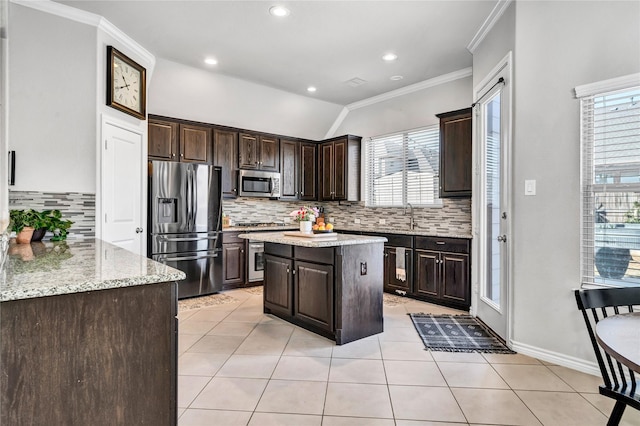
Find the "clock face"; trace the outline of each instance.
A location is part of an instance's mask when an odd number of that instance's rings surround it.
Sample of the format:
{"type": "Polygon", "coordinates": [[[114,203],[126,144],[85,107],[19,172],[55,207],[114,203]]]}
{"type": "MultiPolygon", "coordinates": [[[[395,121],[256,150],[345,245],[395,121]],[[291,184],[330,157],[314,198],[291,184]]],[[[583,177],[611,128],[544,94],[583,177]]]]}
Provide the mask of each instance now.
{"type": "Polygon", "coordinates": [[[141,74],[139,70],[129,65],[116,55],[115,55],[113,69],[113,100],[135,111],[141,112],[141,74]]]}

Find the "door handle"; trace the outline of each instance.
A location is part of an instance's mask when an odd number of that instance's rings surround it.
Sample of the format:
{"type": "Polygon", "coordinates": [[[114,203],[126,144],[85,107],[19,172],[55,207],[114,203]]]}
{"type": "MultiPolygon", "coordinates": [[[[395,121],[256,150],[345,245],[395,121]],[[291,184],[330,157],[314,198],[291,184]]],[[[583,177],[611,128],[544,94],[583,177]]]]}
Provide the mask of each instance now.
{"type": "Polygon", "coordinates": [[[502,236],[498,236],[497,239],[500,242],[506,242],[507,240],[507,239],[506,235],[500,235],[502,236]]]}
{"type": "Polygon", "coordinates": [[[176,257],[160,257],[159,259],[162,261],[180,261],[197,260],[209,258],[214,258],[218,257],[218,253],[214,254],[198,256],[176,257]]]}
{"type": "Polygon", "coordinates": [[[141,233],[143,232],[143,228],[139,227],[138,226],[135,230],[136,233],[141,233]]]}

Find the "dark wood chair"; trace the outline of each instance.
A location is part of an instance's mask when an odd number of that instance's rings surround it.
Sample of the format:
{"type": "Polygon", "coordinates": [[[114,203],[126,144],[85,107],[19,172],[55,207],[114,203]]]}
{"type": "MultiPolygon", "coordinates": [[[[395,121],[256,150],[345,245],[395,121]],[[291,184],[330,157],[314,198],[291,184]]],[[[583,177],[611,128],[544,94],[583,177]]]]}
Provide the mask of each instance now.
{"type": "Polygon", "coordinates": [[[610,415],[607,426],[618,426],[627,405],[640,411],[640,391],[637,387],[637,382],[633,371],[625,367],[611,357],[598,345],[595,335],[595,325],[602,319],[612,315],[634,311],[634,306],[640,306],[640,287],[633,287],[629,288],[610,288],[586,289],[574,290],[578,307],[582,312],[596,357],[604,382],[599,388],[599,394],[615,399],[616,403],[610,415]]]}

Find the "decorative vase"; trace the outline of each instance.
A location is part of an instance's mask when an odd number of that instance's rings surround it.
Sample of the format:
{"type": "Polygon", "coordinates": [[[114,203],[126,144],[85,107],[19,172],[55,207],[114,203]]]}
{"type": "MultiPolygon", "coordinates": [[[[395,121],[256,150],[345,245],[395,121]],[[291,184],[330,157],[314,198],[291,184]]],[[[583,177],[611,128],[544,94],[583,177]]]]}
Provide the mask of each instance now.
{"type": "Polygon", "coordinates": [[[31,240],[34,230],[34,228],[30,227],[24,227],[21,232],[16,235],[16,242],[19,244],[28,244],[32,241],[31,240]]]}
{"type": "Polygon", "coordinates": [[[299,222],[300,226],[300,232],[305,233],[311,233],[312,231],[312,222],[310,221],[301,221],[299,222]]]}

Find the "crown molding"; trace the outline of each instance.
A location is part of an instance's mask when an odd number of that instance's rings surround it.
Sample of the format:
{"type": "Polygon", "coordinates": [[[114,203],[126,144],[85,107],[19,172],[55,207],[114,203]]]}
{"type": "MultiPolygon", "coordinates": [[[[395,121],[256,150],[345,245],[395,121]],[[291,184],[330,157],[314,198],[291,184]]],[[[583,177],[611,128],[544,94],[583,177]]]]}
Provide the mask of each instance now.
{"type": "Polygon", "coordinates": [[[467,50],[473,54],[475,50],[484,39],[500,18],[504,13],[513,0],[498,0],[493,9],[478,30],[468,45],[467,50]]]}
{"type": "Polygon", "coordinates": [[[37,10],[77,22],[95,27],[112,37],[124,46],[128,50],[144,61],[146,66],[152,68],[155,64],[155,56],[118,28],[103,17],[98,15],[49,0],[10,0],[12,3],[37,10]]]}
{"type": "Polygon", "coordinates": [[[618,90],[640,85],[640,72],[628,75],[619,77],[593,83],[577,86],[575,89],[576,98],[580,98],[606,92],[618,90]]]}
{"type": "Polygon", "coordinates": [[[379,95],[346,105],[345,108],[350,111],[368,106],[412,93],[460,79],[468,77],[472,75],[472,68],[468,67],[463,69],[446,74],[385,93],[379,95]]]}
{"type": "Polygon", "coordinates": [[[342,123],[348,114],[349,113],[349,109],[347,107],[343,107],[338,116],[331,127],[326,134],[324,138],[324,139],[328,139],[334,136],[338,128],[342,123]]]}

